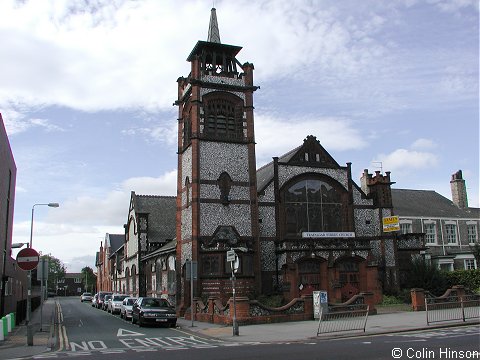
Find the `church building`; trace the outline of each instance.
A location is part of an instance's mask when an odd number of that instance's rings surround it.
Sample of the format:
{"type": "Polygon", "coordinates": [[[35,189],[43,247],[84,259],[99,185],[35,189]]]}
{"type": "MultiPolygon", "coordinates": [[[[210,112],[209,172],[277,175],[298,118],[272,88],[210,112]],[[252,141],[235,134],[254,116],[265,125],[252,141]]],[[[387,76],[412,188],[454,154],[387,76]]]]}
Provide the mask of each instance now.
{"type": "Polygon", "coordinates": [[[215,8],[212,9],[207,41],[198,41],[187,58],[191,68],[188,76],[178,78],[178,162],[176,232],[177,305],[181,311],[190,305],[190,281],[186,281],[186,262],[193,261],[198,263],[198,278],[194,283],[193,295],[200,298],[216,297],[225,302],[232,294],[230,263],[226,252],[233,249],[238,257],[236,294],[255,298],[262,294],[283,294],[287,300],[318,290],[327,290],[330,302],[342,302],[361,292],[371,292],[377,301],[381,302],[382,288],[398,286],[397,255],[401,250],[413,255],[424,247],[419,237],[404,239],[405,249],[392,234],[382,232],[382,218],[393,215],[390,173],[370,175],[366,169],[359,187],[352,179],[351,164],[339,165],[323,147],[315,136],[306,136],[303,144],[256,170],[253,94],[258,89],[253,80],[254,64],[237,60],[241,47],[221,43],[215,8]]]}

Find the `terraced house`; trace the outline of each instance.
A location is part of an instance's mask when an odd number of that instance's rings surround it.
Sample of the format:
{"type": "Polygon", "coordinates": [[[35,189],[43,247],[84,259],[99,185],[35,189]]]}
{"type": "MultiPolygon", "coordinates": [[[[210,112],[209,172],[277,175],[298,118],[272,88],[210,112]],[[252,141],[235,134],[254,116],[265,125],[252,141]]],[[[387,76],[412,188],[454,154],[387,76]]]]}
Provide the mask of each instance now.
{"type": "Polygon", "coordinates": [[[461,170],[453,174],[450,181],[452,196],[452,201],[432,190],[418,190],[392,189],[394,211],[400,218],[401,233],[405,234],[418,233],[425,233],[425,244],[428,249],[424,254],[427,261],[431,261],[441,269],[450,271],[460,269],[477,269],[479,265],[478,253],[474,251],[479,241],[478,231],[480,224],[480,209],[468,207],[467,187],[461,170]]]}

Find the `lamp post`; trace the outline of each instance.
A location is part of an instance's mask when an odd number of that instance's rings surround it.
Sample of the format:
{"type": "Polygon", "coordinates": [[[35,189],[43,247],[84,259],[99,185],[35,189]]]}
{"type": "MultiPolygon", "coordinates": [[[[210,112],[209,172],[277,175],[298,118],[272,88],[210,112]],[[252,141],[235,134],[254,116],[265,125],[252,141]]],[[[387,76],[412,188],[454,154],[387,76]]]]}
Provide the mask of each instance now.
{"type": "MultiPolygon", "coordinates": [[[[27,346],[33,346],[33,331],[31,321],[31,297],[32,277],[32,273],[29,269],[27,276],[27,311],[26,315],[27,337],[27,346]]],[[[32,248],[33,232],[34,212],[35,206],[45,206],[57,208],[60,205],[57,203],[41,203],[37,204],[32,205],[31,218],[30,240],[29,247],[32,248]]]]}
{"type": "Polygon", "coordinates": [[[231,248],[227,253],[227,261],[230,257],[231,268],[232,274],[231,278],[232,284],[233,306],[233,315],[232,324],[233,336],[239,336],[239,328],[236,315],[236,287],[235,289],[236,281],[235,272],[237,269],[235,263],[238,259],[237,254],[236,256],[235,249],[247,253],[248,249],[244,247],[239,247],[237,248],[231,248]]]}

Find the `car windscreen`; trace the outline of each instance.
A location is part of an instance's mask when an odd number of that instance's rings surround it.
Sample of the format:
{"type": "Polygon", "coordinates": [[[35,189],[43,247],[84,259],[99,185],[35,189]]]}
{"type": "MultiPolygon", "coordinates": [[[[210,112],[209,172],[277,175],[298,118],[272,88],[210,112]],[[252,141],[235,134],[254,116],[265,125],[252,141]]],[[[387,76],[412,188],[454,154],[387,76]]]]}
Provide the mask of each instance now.
{"type": "Polygon", "coordinates": [[[146,299],[142,302],[142,306],[145,307],[153,308],[162,307],[169,307],[170,305],[167,300],[163,299],[146,299]]]}
{"type": "Polygon", "coordinates": [[[112,300],[115,301],[122,301],[128,296],[114,296],[112,300]]]}
{"type": "Polygon", "coordinates": [[[132,298],[127,300],[127,305],[131,306],[132,305],[133,305],[136,300],[137,299],[132,298]]]}

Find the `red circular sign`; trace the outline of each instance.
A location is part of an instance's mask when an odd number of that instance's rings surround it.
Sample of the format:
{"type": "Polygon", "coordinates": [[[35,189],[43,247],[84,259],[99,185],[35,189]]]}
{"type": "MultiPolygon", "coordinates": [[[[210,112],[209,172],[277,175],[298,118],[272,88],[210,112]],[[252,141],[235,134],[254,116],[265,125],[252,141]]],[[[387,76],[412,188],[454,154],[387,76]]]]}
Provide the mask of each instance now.
{"type": "Polygon", "coordinates": [[[18,253],[16,258],[17,264],[22,270],[32,270],[36,268],[39,262],[39,255],[37,251],[31,248],[27,248],[23,249],[18,253]]]}

